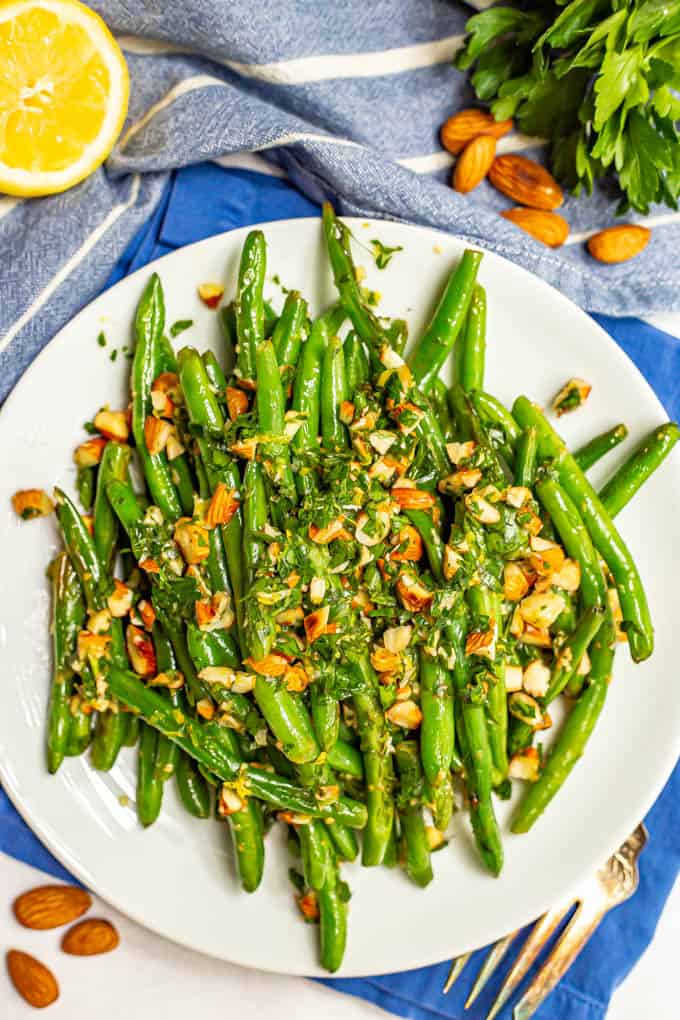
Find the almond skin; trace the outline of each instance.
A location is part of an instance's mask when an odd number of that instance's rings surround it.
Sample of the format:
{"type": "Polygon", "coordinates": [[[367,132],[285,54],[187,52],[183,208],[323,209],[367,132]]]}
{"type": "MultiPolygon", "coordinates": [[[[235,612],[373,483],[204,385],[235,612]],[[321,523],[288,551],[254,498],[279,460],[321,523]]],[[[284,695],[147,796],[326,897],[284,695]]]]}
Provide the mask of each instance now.
{"type": "Polygon", "coordinates": [[[563,204],[564,198],[562,190],[550,173],[538,163],[520,155],[510,154],[497,157],[489,170],[489,180],[497,189],[520,205],[536,209],[551,211],[563,204]]]}
{"type": "Polygon", "coordinates": [[[566,220],[557,213],[523,207],[518,207],[501,212],[502,216],[532,236],[538,241],[553,248],[557,248],[564,244],[569,234],[569,226],[566,220]]]}
{"type": "Polygon", "coordinates": [[[587,243],[588,250],[593,257],[602,263],[613,264],[624,262],[638,255],[647,245],[651,237],[651,231],[646,227],[630,224],[623,224],[606,229],[592,236],[587,243]]]}
{"type": "Polygon", "coordinates": [[[93,902],[86,891],[75,886],[61,885],[46,885],[32,889],[21,895],[14,901],[13,910],[17,921],[24,927],[36,930],[52,929],[73,922],[88,910],[93,902]]]}
{"type": "Polygon", "coordinates": [[[458,155],[471,140],[483,134],[498,139],[506,135],[513,127],[513,120],[496,121],[490,113],[476,108],[471,108],[460,111],[447,120],[442,127],[440,134],[442,144],[451,154],[458,155]]]}
{"type": "Polygon", "coordinates": [[[7,967],[10,978],[16,990],[27,1003],[36,1008],[44,1008],[56,1001],[59,995],[59,986],[53,974],[45,965],[29,954],[16,950],[9,950],[6,957],[7,967]]]}
{"type": "Polygon", "coordinates": [[[119,944],[120,940],[117,930],[109,921],[102,919],[86,919],[71,927],[63,936],[61,947],[65,953],[76,956],[88,956],[101,954],[114,950],[119,944]]]}
{"type": "Polygon", "coordinates": [[[496,148],[496,139],[487,135],[481,135],[469,142],[457,159],[453,177],[453,187],[458,193],[466,194],[476,188],[487,175],[494,160],[496,148]]]}

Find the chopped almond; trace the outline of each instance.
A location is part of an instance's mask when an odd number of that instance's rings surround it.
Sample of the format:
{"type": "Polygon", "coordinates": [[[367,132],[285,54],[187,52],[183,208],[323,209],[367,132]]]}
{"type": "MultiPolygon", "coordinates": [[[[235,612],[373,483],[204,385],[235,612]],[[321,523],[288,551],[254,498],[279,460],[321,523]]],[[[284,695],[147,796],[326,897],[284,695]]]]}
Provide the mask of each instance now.
{"type": "Polygon", "coordinates": [[[93,467],[99,464],[102,458],[104,449],[108,442],[107,438],[101,437],[94,437],[80,444],[74,451],[74,460],[77,466],[81,468],[93,467]]]}
{"type": "Polygon", "coordinates": [[[564,561],[560,569],[550,576],[550,583],[568,592],[574,592],[578,590],[581,580],[581,573],[579,561],[567,558],[564,561]]]}
{"type": "Polygon", "coordinates": [[[88,514],[81,514],[82,521],[86,529],[91,536],[94,534],[94,522],[93,515],[88,513],[88,514]]]}
{"type": "Polygon", "coordinates": [[[179,438],[176,427],[172,426],[166,442],[165,450],[167,458],[171,462],[176,459],[184,453],[185,449],[179,438]]]}
{"type": "MultiPolygon", "coordinates": [[[[523,629],[518,636],[522,643],[536,647],[546,648],[550,648],[552,643],[550,632],[548,630],[536,627],[530,624],[525,624],[523,629]]],[[[518,615],[521,615],[518,608],[518,615]]]]}
{"type": "Polygon", "coordinates": [[[340,405],[339,412],[338,414],[341,422],[347,426],[351,425],[353,421],[355,408],[354,404],[348,400],[343,400],[340,405]]]}
{"type": "Polygon", "coordinates": [[[29,489],[27,490],[20,490],[15,493],[12,498],[12,504],[15,511],[23,520],[28,520],[43,516],[47,516],[53,512],[55,508],[54,504],[47,494],[41,489],[29,489]]]}
{"type": "Polygon", "coordinates": [[[539,629],[548,629],[555,621],[565,607],[565,600],[562,595],[552,592],[540,592],[525,597],[520,604],[520,612],[525,622],[539,629]]]}
{"type": "Polygon", "coordinates": [[[221,284],[212,282],[208,282],[198,285],[198,293],[201,300],[206,306],[212,310],[217,308],[224,294],[224,288],[221,284]]]}
{"type": "Polygon", "coordinates": [[[151,388],[151,393],[161,393],[167,395],[174,405],[176,405],[182,402],[182,393],[178,374],[173,372],[162,372],[153,382],[151,388]]]}
{"type": "Polygon", "coordinates": [[[528,747],[512,756],[509,763],[508,774],[510,778],[523,780],[534,782],[538,780],[540,771],[540,757],[538,751],[535,747],[528,747]]]}
{"type": "Polygon", "coordinates": [[[222,666],[209,666],[204,668],[198,673],[199,679],[210,685],[215,684],[229,688],[231,688],[235,678],[235,672],[230,667],[222,666]]]}
{"type": "MultiPolygon", "coordinates": [[[[560,570],[565,560],[565,556],[562,547],[554,543],[546,543],[544,547],[532,553],[529,558],[530,565],[539,577],[547,577],[555,572],[560,570]]],[[[544,543],[538,536],[532,536],[531,541],[532,550],[535,548],[535,543],[539,542],[544,543]]]]}
{"type": "Polygon", "coordinates": [[[326,632],[330,610],[328,606],[323,606],[304,617],[304,627],[308,644],[312,644],[319,637],[326,632]]]}
{"type": "Polygon", "coordinates": [[[428,843],[430,850],[435,851],[445,844],[446,840],[443,832],[433,826],[426,825],[425,830],[428,843]]]}
{"type": "Polygon", "coordinates": [[[303,895],[297,898],[297,904],[303,916],[307,921],[314,922],[318,920],[320,915],[316,891],[310,890],[303,895]]]}
{"type": "Polygon", "coordinates": [[[215,715],[215,707],[209,699],[205,698],[196,702],[196,710],[198,715],[207,721],[211,721],[215,715]]]}
{"type": "Polygon", "coordinates": [[[234,621],[234,614],[230,597],[226,592],[217,592],[210,599],[200,600],[195,603],[194,609],[197,623],[200,630],[207,632],[231,627],[234,621]]]}
{"type": "Polygon", "coordinates": [[[370,658],[371,663],[377,672],[384,672],[395,671],[399,669],[401,662],[399,654],[389,651],[386,647],[376,646],[371,653],[370,658]]]}
{"type": "Polygon", "coordinates": [[[536,699],[525,692],[522,691],[511,694],[508,700],[508,710],[510,714],[534,728],[541,726],[543,719],[543,713],[541,707],[536,699]]]}
{"type": "Polygon", "coordinates": [[[231,446],[230,449],[233,454],[246,460],[254,460],[258,441],[256,437],[252,437],[243,441],[234,442],[231,446]]]}
{"type": "Polygon", "coordinates": [[[249,406],[248,396],[242,389],[228,386],[226,390],[226,398],[228,413],[231,421],[234,422],[239,416],[248,412],[249,406]]]}
{"type": "Polygon", "coordinates": [[[150,631],[154,624],[156,617],[155,611],[152,605],[148,600],[142,599],[137,603],[137,610],[142,620],[144,626],[146,630],[150,631]]]}
{"type": "Polygon", "coordinates": [[[172,419],[174,412],[174,405],[168,394],[159,390],[152,389],[150,395],[152,407],[154,412],[161,417],[172,419]]]}
{"type": "Polygon", "coordinates": [[[216,487],[205,515],[205,524],[209,528],[228,524],[238,509],[239,501],[235,490],[229,488],[221,481],[216,487]]]}
{"type": "Polygon", "coordinates": [[[179,547],[186,562],[190,564],[199,563],[208,558],[210,551],[208,529],[203,525],[186,518],[180,518],[174,529],[174,540],[179,547]]]}
{"type": "Polygon", "coordinates": [[[532,496],[530,489],[523,486],[510,486],[505,493],[505,501],[516,509],[520,509],[523,505],[531,500],[532,496]]]}
{"type": "Polygon", "coordinates": [[[559,417],[566,413],[574,410],[583,405],[587,399],[592,389],[591,385],[584,380],[577,378],[573,378],[568,381],[557,394],[553,400],[552,404],[552,408],[559,417]]]}
{"type": "Polygon", "coordinates": [[[77,642],[77,654],[78,658],[81,662],[90,661],[96,661],[108,655],[108,651],[111,641],[110,635],[94,634],[82,630],[78,633],[77,642]]]}
{"type": "Polygon", "coordinates": [[[283,675],[288,667],[288,660],[285,656],[275,653],[271,653],[259,660],[255,660],[249,657],[243,661],[247,665],[260,675],[272,677],[278,677],[283,675]]]}
{"type": "Polygon", "coordinates": [[[390,722],[405,729],[411,730],[419,727],[422,721],[422,712],[416,703],[411,700],[396,701],[385,713],[390,722]]]}
{"type": "Polygon", "coordinates": [[[504,676],[506,692],[511,693],[517,691],[522,690],[523,680],[523,671],[521,666],[516,664],[506,664],[504,676]]]}
{"type": "Polygon", "coordinates": [[[232,789],[223,784],[220,790],[218,802],[218,813],[223,817],[228,817],[240,811],[245,807],[245,803],[237,793],[232,789]]]}
{"type": "Polygon", "coordinates": [[[97,611],[92,611],[88,612],[87,625],[87,629],[94,634],[105,634],[110,630],[111,624],[111,613],[107,608],[97,611]]]}
{"type": "Polygon", "coordinates": [[[300,664],[292,666],[288,666],[283,677],[283,681],[288,691],[296,693],[300,693],[306,689],[310,682],[310,678],[307,672],[300,664]]]}
{"type": "MultiPolygon", "coordinates": [[[[522,527],[531,535],[538,535],[543,527],[543,523],[540,517],[532,511],[528,515],[526,520],[522,520],[522,527]]],[[[524,516],[524,510],[521,516],[524,516]]]]}
{"type": "Polygon", "coordinates": [[[549,688],[551,675],[550,670],[541,659],[535,659],[525,667],[523,674],[523,687],[526,692],[534,697],[539,698],[544,697],[549,688]]]}
{"type": "Polygon", "coordinates": [[[112,616],[116,618],[121,618],[125,617],[132,607],[134,595],[132,589],[119,580],[114,578],[114,591],[108,596],[107,603],[112,616]]]}
{"type": "Polygon", "coordinates": [[[184,684],[184,675],[178,670],[170,670],[158,674],[148,681],[149,686],[160,686],[173,691],[181,689],[184,684]]]}
{"type": "Polygon", "coordinates": [[[465,651],[465,655],[492,656],[493,652],[494,638],[494,633],[493,628],[483,632],[477,631],[473,631],[469,632],[466,639],[465,651]]]}
{"type": "Polygon", "coordinates": [[[327,526],[320,528],[314,524],[309,525],[308,533],[311,540],[320,545],[328,544],[338,538],[345,538],[348,534],[344,528],[342,518],[330,522],[327,526]]]}
{"type": "Polygon", "coordinates": [[[324,578],[315,576],[311,580],[309,588],[309,597],[311,602],[316,605],[320,605],[323,601],[326,591],[326,582],[324,578]]]}
{"type": "Polygon", "coordinates": [[[112,411],[105,409],[97,413],[93,423],[96,429],[109,439],[121,442],[127,442],[129,435],[129,423],[127,411],[112,411]]]}
{"type": "Polygon", "coordinates": [[[622,628],[623,617],[618,592],[616,588],[612,587],[607,592],[609,604],[611,609],[615,626],[616,636],[617,642],[623,642],[628,641],[626,633],[622,628]]]}
{"type": "Polygon", "coordinates": [[[413,629],[410,625],[403,625],[386,629],[383,635],[383,641],[386,649],[393,653],[399,653],[405,650],[408,646],[411,640],[413,629]]]}
{"type": "Polygon", "coordinates": [[[499,522],[501,518],[500,511],[479,492],[474,491],[465,497],[465,505],[475,519],[484,524],[494,524],[499,522]]]}
{"type": "Polygon", "coordinates": [[[390,530],[391,520],[389,513],[385,510],[377,509],[373,520],[364,512],[360,513],[357,519],[355,529],[355,537],[358,543],[366,547],[370,548],[378,544],[385,539],[390,530]]]}
{"type": "Polygon", "coordinates": [[[156,675],[157,667],[154,645],[150,636],[140,628],[130,623],[126,629],[126,647],[133,670],[142,677],[150,677],[156,675]]]}
{"type": "Polygon", "coordinates": [[[435,497],[430,491],[413,488],[404,488],[400,486],[394,486],[391,491],[392,496],[396,503],[403,509],[430,509],[436,502],[435,497]]]}
{"type": "Polygon", "coordinates": [[[446,450],[450,460],[456,466],[464,460],[469,459],[472,455],[476,447],[476,443],[471,440],[464,442],[452,442],[446,444],[446,450]]]}
{"type": "Polygon", "coordinates": [[[139,567],[148,573],[155,574],[160,573],[160,569],[159,565],[155,559],[148,557],[139,561],[139,567]]]}
{"type": "Polygon", "coordinates": [[[514,562],[507,562],[504,568],[504,596],[508,601],[517,602],[521,600],[527,593],[529,589],[529,585],[526,576],[518,564],[514,562]]]}
{"type": "Polygon", "coordinates": [[[447,544],[444,548],[443,565],[443,570],[444,576],[447,580],[451,580],[455,575],[459,568],[462,560],[462,556],[458,551],[447,544]]]}
{"type": "Polygon", "coordinates": [[[424,610],[430,606],[434,597],[434,593],[430,591],[413,575],[406,573],[400,574],[396,584],[396,590],[402,604],[406,609],[412,612],[419,612],[424,610]]]}
{"type": "Polygon", "coordinates": [[[478,468],[469,468],[457,471],[439,481],[438,486],[439,491],[445,494],[454,495],[461,495],[464,491],[473,489],[481,479],[482,473],[478,468]]]}
{"type": "Polygon", "coordinates": [[[391,554],[391,559],[397,561],[411,561],[415,562],[421,559],[423,552],[423,546],[421,537],[417,529],[411,525],[406,524],[401,527],[395,541],[397,547],[391,554]]]}
{"type": "Polygon", "coordinates": [[[153,456],[158,455],[165,449],[171,430],[171,424],[163,419],[151,416],[146,417],[144,425],[144,441],[149,454],[153,456]]]}

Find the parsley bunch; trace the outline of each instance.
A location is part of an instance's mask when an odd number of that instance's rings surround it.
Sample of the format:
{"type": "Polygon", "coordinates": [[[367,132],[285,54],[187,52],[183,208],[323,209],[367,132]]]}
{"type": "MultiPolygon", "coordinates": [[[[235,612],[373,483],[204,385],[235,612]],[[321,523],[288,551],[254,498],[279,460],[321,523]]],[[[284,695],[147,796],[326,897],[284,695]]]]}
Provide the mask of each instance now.
{"type": "Polygon", "coordinates": [[[579,0],[548,2],[528,1],[511,6],[492,7],[468,20],[466,45],[455,61],[459,69],[475,68],[470,79],[479,99],[489,103],[496,120],[514,117],[523,132],[548,138],[552,143],[553,172],[578,194],[583,186],[589,194],[596,180],[615,173],[622,196],[619,212],[632,208],[646,214],[651,203],[664,203],[677,210],[680,193],[680,141],[675,123],[680,117],[680,100],[673,91],[680,88],[680,0],[579,0]]]}

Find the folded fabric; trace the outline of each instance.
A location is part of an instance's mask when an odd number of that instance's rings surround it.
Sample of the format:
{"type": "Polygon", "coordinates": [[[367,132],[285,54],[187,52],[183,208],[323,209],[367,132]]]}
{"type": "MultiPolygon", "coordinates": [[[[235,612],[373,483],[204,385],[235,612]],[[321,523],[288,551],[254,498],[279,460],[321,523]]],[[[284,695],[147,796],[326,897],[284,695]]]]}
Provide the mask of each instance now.
{"type": "MultiPolygon", "coordinates": [[[[145,0],[101,0],[92,4],[119,36],[132,73],[131,104],[126,128],[107,166],[71,192],[38,201],[0,201],[0,245],[5,254],[0,274],[0,401],[48,338],[100,289],[130,240],[155,208],[170,169],[235,153],[257,151],[284,168],[299,187],[315,201],[332,196],[344,213],[402,219],[440,227],[506,256],[544,277],[585,308],[618,315],[680,308],[679,218],[664,209],[648,248],[632,263],[604,267],[588,256],[581,241],[588,232],[611,223],[617,198],[608,189],[567,201],[563,210],[573,229],[570,243],[558,252],[546,248],[497,215],[509,202],[485,182],[468,197],[457,194],[446,184],[452,161],[439,145],[438,130],[446,118],[473,100],[466,78],[451,65],[471,9],[465,4],[438,0],[350,0],[321,6],[302,0],[280,0],[276,5],[237,0],[149,3],[145,0]]],[[[535,140],[512,135],[501,141],[500,151],[522,149],[541,156],[535,140]]]]}
{"type": "MultiPolygon", "coordinates": [[[[651,839],[640,861],[640,888],[635,897],[609,915],[562,983],[537,1014],[543,1020],[601,1020],[613,990],[627,974],[651,940],[663,906],[680,866],[680,846],[676,837],[680,827],[680,771],[678,767],[646,820],[651,839]]],[[[151,218],[126,249],[109,279],[109,284],[169,251],[219,232],[258,222],[297,216],[318,215],[319,209],[282,180],[242,170],[226,170],[206,163],[172,175],[151,218]]],[[[449,962],[414,971],[365,979],[332,979],[324,982],[340,991],[361,997],[401,1016],[422,1020],[439,1017],[451,1020],[482,1020],[506,968],[502,969],[474,1009],[463,1012],[463,1005],[484,954],[480,949],[448,997],[441,994],[449,962]]],[[[621,345],[655,389],[671,415],[680,415],[680,345],[674,338],[638,321],[600,317],[601,322],[621,345]]],[[[0,849],[63,879],[69,875],[34,836],[0,790],[0,849]]],[[[500,1017],[509,1020],[510,1010],[506,1007],[500,1017]]]]}

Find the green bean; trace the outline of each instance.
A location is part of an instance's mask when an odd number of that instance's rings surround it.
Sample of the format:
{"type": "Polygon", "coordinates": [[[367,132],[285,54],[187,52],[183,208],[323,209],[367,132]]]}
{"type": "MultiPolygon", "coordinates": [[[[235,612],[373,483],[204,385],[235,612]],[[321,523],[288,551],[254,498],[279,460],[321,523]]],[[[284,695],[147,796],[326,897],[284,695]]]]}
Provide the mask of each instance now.
{"type": "Polygon", "coordinates": [[[210,383],[216,396],[219,394],[221,398],[224,398],[227,384],[226,378],[223,370],[217,358],[213,352],[208,350],[202,354],[202,360],[210,383]]]}
{"type": "Polygon", "coordinates": [[[477,273],[483,253],[467,249],[449,279],[433,317],[425,332],[416,344],[410,356],[409,363],[413,376],[422,389],[427,391],[441,369],[454,346],[466,319],[472,298],[477,273]]]}
{"type": "Polygon", "coordinates": [[[158,737],[157,731],[148,725],[142,723],[140,738],[138,758],[137,792],[136,801],[138,817],[144,827],[148,827],[156,821],[160,812],[163,792],[163,782],[156,774],[155,765],[158,737]]]}
{"type": "Polygon", "coordinates": [[[473,289],[463,330],[460,356],[458,381],[466,392],[483,389],[485,361],[487,304],[485,289],[477,283],[473,289]]]}
{"type": "Polygon", "coordinates": [[[160,372],[160,341],[163,334],[165,315],[163,294],[159,277],[154,272],[137,306],[135,322],[136,343],[131,374],[132,394],[132,429],[138,454],[152,499],[168,519],[174,520],[181,515],[182,509],[170,476],[165,453],[149,454],[144,437],[144,426],[147,416],[152,414],[151,385],[160,372]]]}
{"type": "Polygon", "coordinates": [[[353,694],[353,702],[357,717],[363,755],[368,819],[364,834],[362,860],[363,866],[375,866],[381,863],[392,831],[394,811],[392,792],[393,773],[391,759],[387,749],[387,731],[378,693],[377,678],[366,657],[362,655],[353,660],[353,668],[363,688],[353,694]]]}
{"type": "Polygon", "coordinates": [[[623,509],[653,472],[657,469],[669,454],[680,437],[680,429],[677,424],[670,422],[655,429],[627,459],[598,494],[603,506],[612,519],[623,509]]]}
{"type": "Polygon", "coordinates": [[[78,575],[85,597],[87,610],[95,612],[105,608],[108,583],[97,554],[93,538],[89,533],[81,516],[74,505],[62,490],[55,488],[56,512],[66,549],[78,575]]]}
{"type": "Polygon", "coordinates": [[[393,319],[386,327],[384,331],[387,342],[397,354],[402,355],[408,343],[408,326],[405,320],[397,319],[393,319]]]}
{"type": "Polygon", "coordinates": [[[326,881],[317,894],[320,916],[320,957],[322,966],[331,973],[335,972],[341,965],[345,949],[347,934],[347,896],[344,885],[341,881],[335,853],[325,827],[322,827],[322,837],[326,843],[329,862],[326,881]]]}
{"type": "Polygon", "coordinates": [[[368,382],[370,377],[369,360],[364,344],[355,332],[351,330],[344,343],[344,352],[346,373],[347,393],[351,399],[360,387],[368,382]]]}
{"type": "Polygon", "coordinates": [[[236,348],[238,343],[236,323],[235,304],[233,301],[228,304],[221,307],[218,313],[218,319],[224,342],[225,357],[224,358],[225,366],[228,371],[232,371],[236,357],[236,348]]]}
{"type": "Polygon", "coordinates": [[[308,322],[308,308],[307,303],[297,291],[290,291],[287,295],[281,315],[272,334],[272,340],[278,365],[281,366],[284,385],[288,385],[300,353],[308,322]]]}
{"type": "Polygon", "coordinates": [[[441,831],[446,830],[452,817],[455,805],[454,798],[454,792],[451,774],[447,772],[438,784],[433,786],[428,783],[425,784],[426,803],[430,809],[435,826],[441,831]]]}
{"type": "Polygon", "coordinates": [[[402,740],[396,747],[395,754],[400,783],[400,787],[397,802],[400,822],[406,845],[406,872],[415,883],[423,887],[429,884],[433,877],[430,856],[430,849],[422,811],[423,783],[417,744],[414,740],[402,740]]]}
{"type": "Polygon", "coordinates": [[[163,605],[156,601],[152,594],[152,602],[158,622],[170,642],[179,669],[184,677],[186,695],[191,705],[209,696],[209,692],[206,686],[199,678],[188,650],[184,628],[181,621],[171,615],[163,605]]]}
{"type": "Polygon", "coordinates": [[[67,554],[63,551],[51,563],[48,572],[52,587],[52,616],[53,670],[48,711],[47,744],[47,760],[50,773],[56,773],[67,751],[72,719],[70,705],[73,681],[73,670],[71,666],[71,659],[75,651],[78,632],[82,626],[85,614],[80,583],[76,572],[67,554]]]}
{"type": "Polygon", "coordinates": [[[347,386],[345,372],[345,364],[342,340],[332,336],[324,352],[321,376],[321,421],[322,437],[324,448],[330,451],[337,451],[345,448],[348,444],[347,429],[340,419],[341,404],[347,399],[347,386]]]}
{"type": "Polygon", "coordinates": [[[264,311],[262,295],[266,271],[266,245],[264,234],[259,230],[253,230],[248,235],[243,247],[240,263],[236,304],[236,326],[238,342],[237,363],[238,373],[241,380],[253,382],[255,378],[255,363],[257,348],[265,340],[264,311]]]}
{"type": "Polygon", "coordinates": [[[130,447],[116,442],[110,442],[105,446],[98,473],[93,518],[94,542],[100,562],[105,571],[111,572],[116,551],[116,544],[118,536],[118,519],[110,504],[107,493],[107,485],[113,478],[125,481],[127,477],[131,451],[130,447]]]}
{"type": "Polygon", "coordinates": [[[333,747],[338,739],[340,716],[340,709],[338,699],[329,688],[329,678],[322,672],[310,686],[310,698],[312,717],[315,731],[321,750],[328,751],[333,747]]]}
{"type": "Polygon", "coordinates": [[[82,704],[78,703],[77,705],[71,704],[71,717],[65,751],[65,755],[69,757],[79,756],[86,750],[90,743],[92,734],[92,715],[83,710],[82,704]]]}
{"type": "Polygon", "coordinates": [[[194,663],[199,670],[211,665],[224,666],[236,671],[241,668],[241,662],[237,646],[228,631],[224,630],[202,631],[195,623],[189,623],[187,630],[187,648],[194,663]]]}
{"type": "Polygon", "coordinates": [[[583,446],[574,452],[573,456],[582,471],[586,471],[590,468],[609,452],[625,440],[628,435],[628,428],[622,423],[595,437],[583,446]]]}
{"type": "MultiPolygon", "coordinates": [[[[209,532],[209,554],[206,560],[206,567],[211,588],[213,593],[222,592],[231,593],[231,587],[221,528],[212,528],[209,532]]],[[[199,457],[195,462],[195,466],[199,489],[201,499],[210,500],[210,488],[203,463],[199,457]]]]}
{"type": "Polygon", "coordinates": [[[563,488],[577,506],[594,544],[612,573],[619,595],[624,625],[633,661],[642,661],[652,653],[654,642],[653,629],[645,592],[636,566],[628,549],[613,523],[609,514],[576,462],[538,408],[525,397],[520,397],[515,402],[512,413],[524,428],[535,424],[538,434],[540,459],[551,458],[563,488]]]}
{"type": "MultiPolygon", "coordinates": [[[[155,762],[155,774],[165,782],[175,773],[180,752],[176,745],[166,736],[159,733],[157,743],[155,762]]],[[[152,633],[156,657],[156,667],[158,673],[170,673],[176,669],[176,661],[173,647],[167,635],[159,624],[155,622],[152,633]]],[[[181,704],[179,693],[175,691],[168,691],[168,697],[174,708],[179,709],[181,704]]]]}
{"type": "Polygon", "coordinates": [[[393,826],[388,839],[384,854],[382,863],[385,868],[394,868],[399,864],[398,841],[398,823],[397,814],[395,811],[393,826]]]}
{"type": "Polygon", "coordinates": [[[535,427],[530,427],[522,432],[517,443],[514,471],[514,485],[532,488],[535,482],[537,449],[537,433],[535,427]]]}
{"type": "Polygon", "coordinates": [[[318,757],[320,750],[308,713],[301,698],[287,690],[284,684],[279,680],[258,675],[256,680],[254,692],[256,702],[267,723],[281,745],[284,753],[290,760],[296,763],[312,762],[318,757]]]}
{"type": "Polygon", "coordinates": [[[385,343],[387,338],[380,323],[363,301],[349,245],[350,233],[345,224],[336,217],[332,206],[328,203],[323,203],[323,225],[329,259],[336,286],[343,306],[358,336],[367,343],[371,354],[385,343]]]}
{"type": "Polygon", "coordinates": [[[136,746],[139,738],[140,722],[138,717],[128,712],[127,715],[127,722],[124,733],[123,740],[123,746],[132,747],[136,746]]]}
{"type": "Polygon", "coordinates": [[[272,337],[279,319],[279,317],[272,305],[268,300],[263,300],[264,331],[265,339],[268,339],[272,337]]]}
{"type": "Polygon", "coordinates": [[[229,819],[236,857],[239,876],[243,889],[247,892],[255,892],[260,885],[264,870],[264,826],[261,805],[252,798],[248,798],[241,809],[229,815],[229,819]]]}
{"type": "Polygon", "coordinates": [[[258,346],[256,353],[256,379],[259,393],[267,397],[257,401],[258,426],[261,434],[269,438],[263,445],[262,461],[265,471],[275,488],[285,496],[292,497],[294,493],[294,483],[290,465],[289,445],[285,442],[284,430],[285,398],[278,365],[272,341],[266,341],[258,346]]]}
{"type": "Polygon", "coordinates": [[[111,669],[108,678],[110,690],[121,701],[140,714],[146,722],[167,735],[193,758],[225,782],[237,780],[247,787],[249,793],[279,809],[309,814],[313,817],[335,818],[354,828],[363,828],[366,823],[366,809],[363,805],[344,796],[332,804],[322,803],[307,791],[271,772],[242,763],[234,753],[231,741],[234,735],[227,729],[214,722],[200,723],[189,715],[178,719],[173,709],[157,692],[145,687],[138,677],[128,671],[111,669]]]}
{"type": "Polygon", "coordinates": [[[168,462],[168,468],[172,482],[176,489],[182,511],[185,515],[192,516],[194,509],[194,494],[195,488],[188,460],[183,453],[168,462]]]}
{"type": "MultiPolygon", "coordinates": [[[[489,663],[484,677],[488,681],[487,704],[487,713],[489,733],[489,740],[495,773],[494,785],[498,785],[506,778],[508,770],[507,749],[508,715],[504,662],[497,659],[489,663]]],[[[468,588],[466,595],[473,616],[488,621],[488,626],[493,629],[497,639],[499,627],[501,606],[501,596],[481,584],[468,588]]]]}
{"type": "MultiPolygon", "coordinates": [[[[328,343],[328,330],[325,318],[319,318],[314,322],[308,339],[303,346],[301,355],[295,372],[292,409],[305,417],[294,437],[292,445],[295,454],[304,456],[308,452],[317,450],[320,421],[320,391],[322,364],[326,347],[328,343]]],[[[301,496],[309,494],[315,486],[313,469],[304,463],[296,470],[296,485],[301,496]]]]}
{"type": "Polygon", "coordinates": [[[404,509],[404,515],[418,531],[423,541],[431,571],[438,583],[443,583],[443,565],[444,547],[439,526],[435,523],[431,511],[404,509]]]}
{"type": "Polygon", "coordinates": [[[448,388],[445,382],[441,378],[437,377],[432,383],[428,394],[434,415],[443,435],[446,440],[452,440],[455,433],[455,425],[448,404],[448,388]]]}
{"type": "Polygon", "coordinates": [[[96,473],[95,467],[79,467],[77,471],[76,482],[76,487],[80,503],[87,512],[92,508],[95,493],[96,473]]]}
{"type": "Polygon", "coordinates": [[[478,391],[471,394],[471,399],[478,414],[487,425],[495,425],[503,431],[510,449],[514,451],[521,434],[522,430],[513,416],[504,406],[501,402],[491,395],[482,391],[478,391]]]}
{"type": "Polygon", "coordinates": [[[189,755],[180,751],[178,757],[175,772],[177,790],[182,804],[189,814],[197,818],[204,819],[210,817],[211,809],[211,801],[210,786],[202,775],[189,755]]]}
{"type": "Polygon", "coordinates": [[[364,774],[362,758],[359,750],[352,744],[339,738],[327,752],[327,763],[337,772],[361,780],[364,774]]]}
{"type": "Polygon", "coordinates": [[[467,617],[461,610],[445,628],[455,653],[454,679],[456,691],[455,707],[457,736],[465,769],[465,782],[470,800],[470,817],[475,840],[482,862],[492,874],[499,875],[503,864],[503,848],[499,829],[492,804],[493,762],[484,707],[482,703],[474,700],[470,687],[469,663],[464,651],[467,617]]]}
{"type": "Polygon", "coordinates": [[[423,716],[420,733],[420,748],[423,770],[428,783],[435,787],[448,778],[455,746],[452,679],[448,671],[439,660],[431,656],[422,646],[419,653],[421,708],[423,716]]]}
{"type": "Polygon", "coordinates": [[[323,834],[324,824],[313,819],[306,823],[295,826],[300,845],[304,876],[306,885],[315,890],[320,890],[325,883],[330,862],[325,840],[323,834]]]}
{"type": "Polygon", "coordinates": [[[327,830],[335,847],[336,855],[340,860],[347,861],[353,861],[357,858],[359,851],[359,847],[356,835],[352,829],[336,821],[331,825],[327,826],[327,830]]]}

